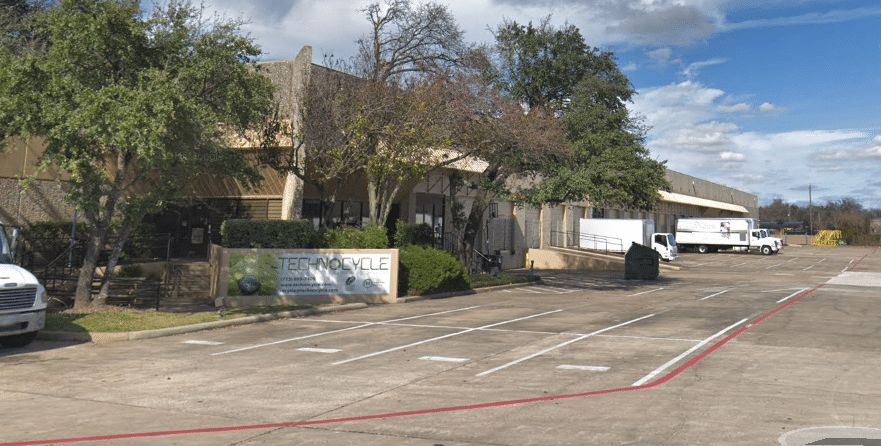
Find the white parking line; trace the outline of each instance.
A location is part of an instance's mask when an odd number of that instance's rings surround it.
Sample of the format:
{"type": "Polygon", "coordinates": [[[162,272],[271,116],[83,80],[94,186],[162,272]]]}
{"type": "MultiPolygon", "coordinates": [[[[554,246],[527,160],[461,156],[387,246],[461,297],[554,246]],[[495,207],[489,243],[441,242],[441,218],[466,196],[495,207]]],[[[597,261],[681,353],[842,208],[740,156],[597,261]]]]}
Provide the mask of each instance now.
{"type": "Polygon", "coordinates": [[[691,339],[673,338],[656,337],[636,336],[614,335],[605,334],[603,335],[597,335],[597,337],[615,338],[632,339],[644,340],[661,341],[687,342],[692,343],[700,342],[700,340],[691,339]]]}
{"type": "Polygon", "coordinates": [[[793,287],[792,288],[778,289],[771,290],[761,291],[761,293],[776,293],[786,291],[799,290],[803,290],[803,288],[793,287]]]}
{"type": "Polygon", "coordinates": [[[465,330],[413,343],[384,350],[341,361],[334,362],[332,365],[339,365],[368,358],[395,351],[435,341],[467,333],[500,325],[511,323],[555,313],[563,311],[564,310],[555,310],[547,312],[506,321],[495,323],[480,327],[467,329],[465,330]]]}
{"type": "MultiPolygon", "coordinates": [[[[240,348],[211,354],[213,356],[228,354],[285,343],[329,334],[333,334],[380,324],[384,322],[368,322],[352,327],[307,335],[288,339],[281,340],[263,344],[254,345],[240,348]]],[[[444,314],[478,308],[478,306],[450,310],[423,315],[419,315],[405,318],[395,319],[388,321],[384,323],[402,321],[407,320],[444,314]]]]}
{"type": "Polygon", "coordinates": [[[781,303],[806,291],[810,289],[811,288],[804,288],[782,299],[777,301],[777,303],[781,303]]]}
{"type": "Polygon", "coordinates": [[[674,358],[633,384],[631,386],[639,386],[647,382],[669,367],[676,363],[698,349],[702,347],[711,341],[737,326],[742,324],[749,319],[742,319],[742,320],[726,328],[701,342],[678,356],[674,358]]]}
{"type": "Polygon", "coordinates": [[[452,362],[457,363],[466,362],[469,360],[466,358],[454,358],[450,357],[428,356],[418,358],[421,360],[425,360],[443,362],[452,362]]]}
{"type": "Polygon", "coordinates": [[[655,315],[653,314],[642,317],[596,331],[589,334],[583,335],[555,346],[516,360],[510,362],[501,366],[480,373],[475,376],[484,376],[506,368],[519,363],[536,357],[565,346],[592,336],[623,326],[640,321],[655,315]]]}
{"type": "Polygon", "coordinates": [[[322,353],[337,353],[343,350],[338,349],[326,348],[313,348],[306,347],[297,349],[299,351],[307,352],[322,353]]]}
{"type": "Polygon", "coordinates": [[[731,290],[724,290],[708,296],[707,296],[699,300],[701,300],[701,301],[717,296],[725,293],[731,290]]]}
{"type": "Polygon", "coordinates": [[[770,266],[769,266],[765,268],[766,270],[769,269],[782,265],[783,264],[775,264],[770,266]]]}
{"type": "Polygon", "coordinates": [[[259,348],[285,343],[319,336],[343,332],[371,326],[376,324],[368,323],[352,327],[307,335],[299,337],[281,340],[267,343],[249,346],[231,350],[220,352],[212,353],[211,356],[215,356],[239,352],[259,348]]]}
{"type": "Polygon", "coordinates": [[[556,368],[558,369],[567,370],[592,371],[603,372],[610,370],[610,367],[592,366],[564,365],[561,365],[556,368]]]}
{"type": "Polygon", "coordinates": [[[567,288],[563,288],[550,286],[546,286],[544,287],[539,287],[539,289],[550,290],[548,291],[553,292],[559,294],[567,294],[576,291],[576,289],[567,288]]]}
{"type": "Polygon", "coordinates": [[[629,295],[626,297],[630,297],[642,295],[658,291],[665,289],[664,287],[660,288],[659,288],[642,292],[634,294],[629,295]]]}

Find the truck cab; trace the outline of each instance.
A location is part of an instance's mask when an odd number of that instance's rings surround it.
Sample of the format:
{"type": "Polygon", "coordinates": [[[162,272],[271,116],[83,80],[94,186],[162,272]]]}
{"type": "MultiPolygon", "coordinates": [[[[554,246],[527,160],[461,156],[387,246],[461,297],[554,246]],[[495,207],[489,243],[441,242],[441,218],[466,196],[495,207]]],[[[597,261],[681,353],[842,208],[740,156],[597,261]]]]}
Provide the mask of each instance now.
{"type": "Polygon", "coordinates": [[[776,237],[772,235],[770,230],[766,229],[760,229],[760,230],[763,234],[765,238],[774,242],[774,244],[776,247],[776,252],[783,248],[783,240],[778,237],[776,237]]]}
{"type": "Polygon", "coordinates": [[[776,254],[780,249],[780,245],[772,237],[768,237],[767,232],[761,229],[753,229],[750,233],[750,244],[753,248],[759,250],[766,255],[776,254]]]}
{"type": "Polygon", "coordinates": [[[673,234],[667,233],[654,233],[652,236],[652,247],[660,256],[664,261],[671,261],[678,258],[678,247],[673,234]]]}
{"type": "Polygon", "coordinates": [[[16,265],[14,255],[14,248],[18,233],[14,230],[11,238],[7,235],[6,227],[0,222],[0,345],[13,348],[26,346],[35,339],[37,332],[44,327],[47,304],[48,300],[45,288],[41,285],[32,273],[16,265]]]}
{"type": "Polygon", "coordinates": [[[763,254],[770,255],[779,252],[781,245],[778,239],[769,236],[766,230],[762,229],[751,230],[751,244],[754,244],[763,254]]]}

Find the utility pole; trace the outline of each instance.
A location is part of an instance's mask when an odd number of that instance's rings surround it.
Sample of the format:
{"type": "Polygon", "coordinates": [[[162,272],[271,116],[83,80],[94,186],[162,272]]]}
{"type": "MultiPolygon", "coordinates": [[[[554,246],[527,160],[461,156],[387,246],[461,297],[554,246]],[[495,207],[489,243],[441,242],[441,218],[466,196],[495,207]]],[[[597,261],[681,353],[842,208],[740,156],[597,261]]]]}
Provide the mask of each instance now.
{"type": "Polygon", "coordinates": [[[813,214],[812,207],[812,193],[811,186],[809,183],[809,234],[808,232],[809,237],[813,237],[813,231],[812,218],[813,214]]]}

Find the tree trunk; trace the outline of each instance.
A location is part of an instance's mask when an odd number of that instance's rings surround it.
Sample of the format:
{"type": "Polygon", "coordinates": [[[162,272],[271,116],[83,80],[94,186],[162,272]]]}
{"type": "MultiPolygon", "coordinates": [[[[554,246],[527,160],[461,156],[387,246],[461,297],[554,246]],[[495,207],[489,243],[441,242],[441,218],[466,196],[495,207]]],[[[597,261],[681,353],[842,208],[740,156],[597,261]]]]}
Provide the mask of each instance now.
{"type": "Polygon", "coordinates": [[[467,219],[464,232],[462,238],[462,243],[463,255],[462,259],[466,269],[470,273],[474,273],[474,255],[476,246],[477,238],[483,226],[484,214],[488,206],[485,195],[474,201],[467,219]]]}
{"type": "Polygon", "coordinates": [[[122,232],[119,236],[109,257],[104,276],[102,278],[100,291],[94,302],[97,305],[102,305],[106,302],[109,292],[110,283],[113,278],[115,268],[118,264],[118,260],[124,246],[139,223],[142,217],[134,219],[123,228],[122,232]]]}
{"type": "Polygon", "coordinates": [[[379,217],[379,206],[377,194],[378,187],[372,179],[368,179],[368,188],[367,193],[368,191],[369,218],[370,223],[378,223],[379,217]]]}
{"type": "Polygon", "coordinates": [[[90,234],[86,252],[80,272],[74,300],[74,309],[81,309],[89,307],[93,305],[92,296],[92,285],[99,256],[108,230],[103,226],[94,226],[90,234]]]}

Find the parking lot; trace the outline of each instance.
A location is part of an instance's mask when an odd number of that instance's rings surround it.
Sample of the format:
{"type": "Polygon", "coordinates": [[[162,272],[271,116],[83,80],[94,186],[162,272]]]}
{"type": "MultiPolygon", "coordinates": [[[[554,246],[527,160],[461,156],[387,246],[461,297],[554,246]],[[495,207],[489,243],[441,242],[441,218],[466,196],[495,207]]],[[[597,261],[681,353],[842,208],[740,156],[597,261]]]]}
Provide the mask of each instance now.
{"type": "Polygon", "coordinates": [[[689,445],[774,444],[787,431],[820,426],[856,426],[881,428],[881,318],[881,255],[873,248],[792,246],[773,256],[740,253],[684,254],[656,281],[625,281],[622,273],[541,271],[542,284],[441,299],[434,299],[138,341],[80,345],[39,341],[22,350],[0,350],[0,440],[1,444],[238,445],[339,444],[378,445],[689,445]]]}

